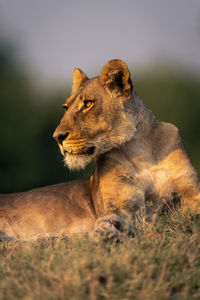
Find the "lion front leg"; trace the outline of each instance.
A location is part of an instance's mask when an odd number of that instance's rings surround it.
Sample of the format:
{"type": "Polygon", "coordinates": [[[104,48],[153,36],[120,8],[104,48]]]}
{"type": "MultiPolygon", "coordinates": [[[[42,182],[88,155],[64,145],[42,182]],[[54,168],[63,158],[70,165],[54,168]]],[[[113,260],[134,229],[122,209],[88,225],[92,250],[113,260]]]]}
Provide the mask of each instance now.
{"type": "Polygon", "coordinates": [[[125,155],[116,149],[106,154],[99,161],[93,177],[92,185],[95,191],[93,195],[95,210],[98,217],[94,230],[99,233],[114,237],[118,236],[124,231],[131,227],[129,225],[139,213],[145,209],[145,202],[144,191],[134,183],[135,174],[135,170],[132,164],[127,159],[125,155]]]}
{"type": "Polygon", "coordinates": [[[130,187],[131,186],[122,188],[119,193],[115,193],[111,199],[111,197],[105,198],[107,197],[102,198],[104,206],[103,214],[97,220],[95,224],[94,231],[101,236],[107,239],[112,238],[119,238],[123,232],[129,232],[133,225],[134,220],[139,216],[144,213],[145,207],[144,192],[140,190],[134,186],[130,187]],[[127,196],[127,190],[130,191],[127,196]]]}

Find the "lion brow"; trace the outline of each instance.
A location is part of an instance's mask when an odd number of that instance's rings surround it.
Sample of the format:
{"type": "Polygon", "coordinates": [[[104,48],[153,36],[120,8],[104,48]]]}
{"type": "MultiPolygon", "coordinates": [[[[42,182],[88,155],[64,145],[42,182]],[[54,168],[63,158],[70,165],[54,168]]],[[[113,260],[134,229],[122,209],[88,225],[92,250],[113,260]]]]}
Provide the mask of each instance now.
{"type": "Polygon", "coordinates": [[[69,96],[71,97],[66,98],[65,104],[68,105],[72,104],[76,99],[76,97],[75,97],[69,96]]]}

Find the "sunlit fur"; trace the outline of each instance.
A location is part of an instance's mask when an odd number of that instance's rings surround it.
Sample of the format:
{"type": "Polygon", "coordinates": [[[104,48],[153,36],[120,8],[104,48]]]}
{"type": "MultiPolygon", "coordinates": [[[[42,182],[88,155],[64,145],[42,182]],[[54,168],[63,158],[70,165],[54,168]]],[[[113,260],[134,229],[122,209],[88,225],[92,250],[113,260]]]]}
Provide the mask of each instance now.
{"type": "Polygon", "coordinates": [[[172,124],[159,121],[145,105],[141,98],[137,95],[131,83],[129,70],[124,62],[120,60],[111,60],[103,68],[100,76],[90,79],[79,69],[74,69],[72,95],[66,100],[65,107],[66,111],[63,117],[54,133],[54,137],[58,143],[65,162],[70,169],[77,169],[84,168],[93,158],[96,162],[96,168],[93,175],[88,179],[78,180],[33,190],[29,192],[0,196],[0,231],[12,237],[22,239],[30,239],[34,236],[49,233],[64,233],[68,235],[73,235],[73,233],[93,231],[117,237],[121,230],[129,227],[130,222],[144,214],[145,220],[150,220],[163,210],[164,205],[174,205],[178,199],[181,203],[181,209],[200,209],[200,189],[198,176],[183,145],[178,129],[172,124]],[[93,104],[86,105],[89,101],[93,104]]]}

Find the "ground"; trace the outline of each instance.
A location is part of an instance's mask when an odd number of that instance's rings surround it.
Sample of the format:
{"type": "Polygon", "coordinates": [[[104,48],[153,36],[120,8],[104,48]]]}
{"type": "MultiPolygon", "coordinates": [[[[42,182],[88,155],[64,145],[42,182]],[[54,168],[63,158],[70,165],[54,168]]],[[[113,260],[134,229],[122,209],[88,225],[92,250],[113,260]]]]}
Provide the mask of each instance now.
{"type": "Polygon", "coordinates": [[[188,211],[184,215],[177,211],[173,211],[170,215],[162,216],[153,224],[138,223],[129,236],[122,234],[121,240],[106,241],[102,239],[96,239],[86,236],[76,236],[71,239],[57,240],[53,242],[48,240],[30,243],[0,242],[0,299],[71,299],[115,299],[143,299],[147,300],[162,299],[200,299],[200,215],[194,212],[188,211]]]}

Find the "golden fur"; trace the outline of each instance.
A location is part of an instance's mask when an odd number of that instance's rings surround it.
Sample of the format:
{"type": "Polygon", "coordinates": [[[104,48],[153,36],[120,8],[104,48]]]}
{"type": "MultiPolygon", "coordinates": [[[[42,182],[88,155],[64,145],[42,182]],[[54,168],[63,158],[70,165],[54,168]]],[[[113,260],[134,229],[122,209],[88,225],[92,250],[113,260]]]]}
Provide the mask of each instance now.
{"type": "Polygon", "coordinates": [[[182,208],[199,206],[200,195],[199,190],[199,178],[191,163],[182,143],[178,129],[172,124],[158,121],[136,93],[132,85],[129,71],[125,63],[120,60],[112,60],[105,65],[100,76],[89,80],[81,69],[74,69],[72,94],[66,101],[64,107],[66,111],[54,134],[67,165],[72,169],[84,168],[93,158],[96,162],[96,169],[90,179],[71,182],[7,196],[3,195],[0,204],[0,230],[13,238],[26,239],[45,233],[64,233],[69,235],[76,232],[83,232],[92,231],[109,233],[115,236],[127,225],[127,220],[133,219],[137,213],[142,211],[151,216],[158,213],[166,203],[173,203],[174,199],[181,199],[182,208]]]}

